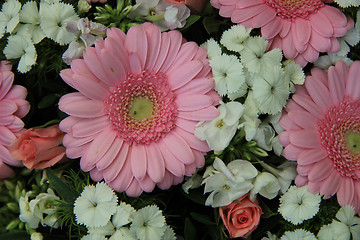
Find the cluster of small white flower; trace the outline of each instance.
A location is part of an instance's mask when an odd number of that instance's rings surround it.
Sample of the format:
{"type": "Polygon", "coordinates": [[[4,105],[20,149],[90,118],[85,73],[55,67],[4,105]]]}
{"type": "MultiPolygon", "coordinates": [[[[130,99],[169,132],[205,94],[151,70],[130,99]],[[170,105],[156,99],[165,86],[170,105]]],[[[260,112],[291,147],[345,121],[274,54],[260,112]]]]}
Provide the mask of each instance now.
{"type": "Polygon", "coordinates": [[[139,210],[135,210],[132,206],[123,202],[118,203],[117,197],[113,190],[104,183],[100,182],[95,185],[86,186],[81,194],[76,200],[74,204],[74,213],[78,224],[86,225],[89,234],[85,236],[81,240],[123,240],[134,240],[138,239],[143,240],[150,240],[154,239],[169,240],[175,239],[175,235],[172,229],[166,223],[162,212],[157,206],[153,205],[147,206],[139,210]]]}

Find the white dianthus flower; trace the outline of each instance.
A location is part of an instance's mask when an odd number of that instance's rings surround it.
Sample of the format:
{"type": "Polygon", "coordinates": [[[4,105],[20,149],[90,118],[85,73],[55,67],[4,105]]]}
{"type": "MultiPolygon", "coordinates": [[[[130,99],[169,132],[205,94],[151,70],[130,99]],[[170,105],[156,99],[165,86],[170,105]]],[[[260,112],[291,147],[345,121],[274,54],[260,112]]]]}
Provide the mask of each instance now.
{"type": "Polygon", "coordinates": [[[0,38],[2,37],[5,31],[9,33],[12,33],[16,26],[18,25],[19,21],[19,12],[21,8],[21,3],[17,0],[8,0],[2,4],[2,9],[0,13],[0,38]]]}
{"type": "Polygon", "coordinates": [[[105,236],[97,234],[91,234],[87,235],[81,238],[81,240],[107,240],[107,238],[105,236]]]}
{"type": "Polygon", "coordinates": [[[305,220],[311,219],[318,213],[319,209],[319,205],[321,201],[321,198],[319,194],[315,194],[311,193],[307,190],[307,186],[300,187],[292,186],[288,190],[280,199],[280,203],[278,211],[280,212],[284,219],[290,222],[295,225],[301,224],[305,220]]]}
{"type": "Polygon", "coordinates": [[[29,32],[28,33],[31,37],[32,41],[36,44],[40,42],[44,37],[45,39],[45,35],[40,26],[40,17],[38,7],[36,2],[32,1],[25,3],[22,7],[19,14],[20,16],[20,22],[25,24],[21,24],[20,29],[16,29],[17,33],[25,31],[29,32]]]}
{"type": "Polygon", "coordinates": [[[165,225],[164,228],[165,230],[163,235],[161,239],[162,240],[173,240],[177,239],[173,230],[169,225],[165,225]]]}
{"type": "Polygon", "coordinates": [[[110,218],[116,211],[117,201],[117,197],[113,190],[104,183],[100,182],[95,185],[97,186],[89,185],[91,186],[86,186],[81,194],[76,200],[74,204],[74,213],[78,224],[82,224],[88,227],[99,227],[104,226],[109,222],[110,218]]]}
{"type": "Polygon", "coordinates": [[[130,233],[136,234],[137,239],[146,240],[161,239],[162,235],[164,234],[165,228],[164,229],[165,223],[165,219],[163,215],[161,210],[155,205],[150,205],[152,206],[147,206],[137,211],[132,222],[130,226],[130,233]]]}
{"type": "Polygon", "coordinates": [[[220,46],[217,41],[216,41],[212,38],[211,38],[206,41],[206,42],[201,45],[201,47],[204,47],[207,51],[207,55],[208,59],[211,59],[222,54],[222,51],[220,46]]]}
{"type": "Polygon", "coordinates": [[[222,97],[228,93],[232,93],[238,91],[245,82],[245,77],[243,71],[243,66],[237,57],[233,55],[228,55],[224,54],[222,55],[213,57],[209,62],[212,69],[213,76],[215,83],[215,89],[222,97]]]}
{"type": "Polygon", "coordinates": [[[244,48],[244,42],[250,37],[250,33],[252,29],[247,29],[242,25],[234,25],[229,29],[225,31],[222,35],[220,42],[223,45],[229,50],[237,52],[241,52],[244,48]]]}
{"type": "Polygon", "coordinates": [[[288,231],[284,233],[284,234],[281,238],[281,240],[316,240],[316,238],[313,233],[307,231],[303,229],[296,229],[296,230],[292,232],[288,231]]]}
{"type": "Polygon", "coordinates": [[[360,0],[334,0],[334,2],[336,2],[340,7],[345,8],[352,6],[358,7],[360,4],[360,0]]]}
{"type": "Polygon", "coordinates": [[[330,53],[326,55],[324,55],[319,57],[317,61],[315,61],[314,65],[319,68],[327,72],[329,67],[334,66],[335,66],[336,63],[341,60],[344,61],[349,67],[352,63],[354,61],[345,56],[341,56],[337,54],[334,54],[330,53]]]}

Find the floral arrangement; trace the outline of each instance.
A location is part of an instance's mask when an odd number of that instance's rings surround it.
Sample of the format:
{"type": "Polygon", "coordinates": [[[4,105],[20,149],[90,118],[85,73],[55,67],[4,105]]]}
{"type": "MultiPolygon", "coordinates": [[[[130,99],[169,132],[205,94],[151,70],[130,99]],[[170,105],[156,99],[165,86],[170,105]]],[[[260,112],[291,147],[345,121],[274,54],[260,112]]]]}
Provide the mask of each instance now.
{"type": "Polygon", "coordinates": [[[354,0],[56,0],[3,0],[0,6],[0,239],[162,240],[181,240],[246,238],[256,240],[296,240],[300,239],[339,240],[360,240],[360,56],[360,1],[354,0]]]}

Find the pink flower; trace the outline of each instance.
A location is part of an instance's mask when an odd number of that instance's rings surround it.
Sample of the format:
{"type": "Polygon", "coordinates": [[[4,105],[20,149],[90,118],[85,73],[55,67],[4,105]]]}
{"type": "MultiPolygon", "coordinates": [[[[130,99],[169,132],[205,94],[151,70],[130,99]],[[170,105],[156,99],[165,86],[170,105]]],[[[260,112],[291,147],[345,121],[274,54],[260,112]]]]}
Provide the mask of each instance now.
{"type": "Polygon", "coordinates": [[[330,67],[327,74],[323,71],[317,68],[312,69],[311,76],[306,77],[305,86],[299,86],[289,102],[280,120],[280,125],[286,130],[279,135],[280,143],[285,146],[284,155],[289,160],[297,161],[297,169],[298,175],[295,180],[296,185],[301,186],[308,184],[308,190],[314,193],[319,193],[328,198],[336,193],[338,201],[341,206],[352,205],[358,213],[360,209],[360,94],[360,83],[359,79],[360,69],[360,61],[355,61],[350,68],[343,61],[339,61],[335,66],[330,67]]]}
{"type": "Polygon", "coordinates": [[[184,4],[194,9],[199,12],[202,10],[205,4],[205,0],[165,0],[170,3],[180,4],[184,4]]]}
{"type": "Polygon", "coordinates": [[[151,192],[156,185],[163,190],[182,181],[184,175],[191,176],[197,168],[204,165],[204,152],[210,151],[208,145],[194,136],[194,126],[200,121],[209,120],[217,117],[219,113],[215,106],[219,101],[219,97],[213,90],[214,84],[205,49],[199,47],[193,42],[186,42],[179,31],[173,31],[161,33],[159,28],[149,22],[130,28],[127,35],[117,28],[108,29],[106,40],[98,40],[94,47],[89,47],[85,50],[84,59],[74,60],[71,64],[71,69],[66,69],[61,72],[61,77],[71,86],[79,91],[65,95],[60,99],[59,108],[70,115],[60,123],[60,129],[67,133],[63,141],[67,156],[71,158],[80,158],[81,170],[88,171],[96,182],[104,178],[108,185],[118,192],[126,191],[129,196],[139,196],[143,191],[151,192]]]}
{"type": "Polygon", "coordinates": [[[279,48],[282,49],[286,58],[296,60],[294,61],[304,67],[307,63],[316,61],[319,56],[319,52],[327,52],[334,53],[340,51],[340,46],[337,38],[346,35],[348,29],[354,27],[348,25],[347,18],[341,11],[334,7],[324,4],[325,0],[227,0],[211,0],[211,4],[216,8],[220,9],[219,14],[224,17],[231,17],[232,22],[243,25],[247,28],[261,28],[262,37],[269,41],[269,49],[279,48]]]}
{"type": "Polygon", "coordinates": [[[246,238],[256,229],[259,224],[261,214],[263,214],[262,210],[256,200],[255,202],[251,201],[248,194],[242,197],[238,198],[236,202],[231,203],[230,205],[219,208],[219,213],[225,226],[229,232],[230,238],[237,238],[239,237],[246,238]]]}
{"type": "Polygon", "coordinates": [[[11,176],[13,172],[6,164],[14,166],[22,166],[22,162],[13,159],[9,153],[8,148],[11,143],[23,130],[24,124],[21,118],[25,116],[28,112],[30,107],[29,103],[25,99],[28,91],[23,87],[18,85],[12,85],[14,80],[14,75],[11,71],[11,66],[8,61],[1,61],[0,64],[0,137],[0,180],[11,176]]]}
{"type": "Polygon", "coordinates": [[[65,134],[59,129],[58,125],[54,125],[46,128],[36,129],[30,128],[25,131],[14,141],[13,141],[9,147],[9,151],[12,157],[15,159],[22,161],[25,166],[30,169],[42,169],[50,167],[63,160],[65,156],[65,148],[58,145],[60,145],[65,134]]]}

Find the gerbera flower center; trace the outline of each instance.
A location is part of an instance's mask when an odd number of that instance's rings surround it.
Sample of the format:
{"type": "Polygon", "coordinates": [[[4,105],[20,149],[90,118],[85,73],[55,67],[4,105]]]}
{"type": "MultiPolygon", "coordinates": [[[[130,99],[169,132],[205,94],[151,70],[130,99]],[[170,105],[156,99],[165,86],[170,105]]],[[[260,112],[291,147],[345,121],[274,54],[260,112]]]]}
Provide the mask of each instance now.
{"type": "Polygon", "coordinates": [[[299,17],[303,18],[307,18],[310,14],[315,12],[324,5],[323,1],[321,0],[265,0],[265,3],[269,6],[273,8],[277,13],[277,15],[283,18],[291,20],[291,19],[299,17]]]}
{"type": "Polygon", "coordinates": [[[342,176],[351,177],[359,181],[360,177],[359,173],[360,165],[360,102],[352,99],[349,97],[345,97],[343,101],[337,105],[330,108],[325,116],[318,124],[322,145],[327,150],[329,158],[332,160],[335,168],[342,176]]]}
{"type": "Polygon", "coordinates": [[[177,107],[174,101],[175,97],[168,85],[166,75],[161,73],[153,74],[144,71],[143,73],[136,75],[128,74],[127,78],[116,87],[104,103],[106,111],[113,126],[117,131],[117,135],[126,141],[130,142],[143,143],[147,144],[153,141],[157,141],[162,135],[170,131],[174,126],[174,122],[177,115],[177,107]]]}

